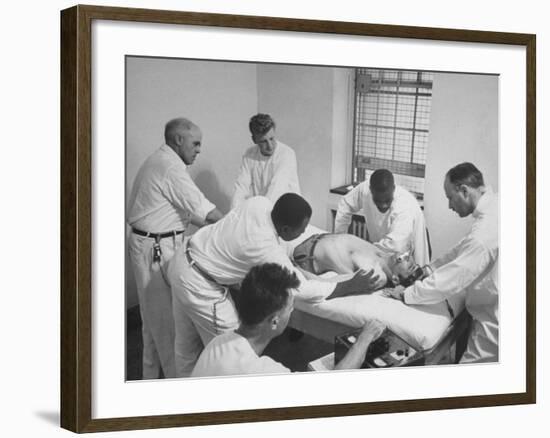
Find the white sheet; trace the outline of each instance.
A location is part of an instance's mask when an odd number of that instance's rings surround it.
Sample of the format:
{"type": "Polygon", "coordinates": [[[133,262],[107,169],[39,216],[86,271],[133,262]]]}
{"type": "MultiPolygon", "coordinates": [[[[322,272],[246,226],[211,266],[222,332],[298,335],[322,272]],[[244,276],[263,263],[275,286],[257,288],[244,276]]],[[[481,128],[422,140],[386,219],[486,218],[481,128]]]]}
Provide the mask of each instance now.
{"type": "MultiPolygon", "coordinates": [[[[445,302],[434,305],[406,305],[399,301],[381,296],[382,291],[378,291],[373,294],[343,297],[330,300],[317,304],[312,304],[301,301],[297,295],[295,302],[295,308],[308,313],[353,327],[361,327],[369,320],[375,318],[386,324],[388,328],[418,349],[427,350],[433,347],[443,335],[451,323],[452,319],[445,302]]],[[[284,244],[291,256],[295,247],[314,234],[326,232],[314,226],[309,226],[299,238],[284,244]]],[[[461,294],[448,301],[456,317],[464,307],[464,296],[461,294]]]]}
{"type": "MultiPolygon", "coordinates": [[[[421,350],[427,350],[433,347],[443,335],[452,321],[445,302],[435,305],[409,306],[399,301],[381,296],[381,290],[369,295],[351,296],[333,299],[317,304],[312,304],[296,299],[294,304],[296,309],[353,327],[362,327],[368,320],[376,318],[387,325],[387,327],[414,347],[421,350]]],[[[456,316],[460,313],[464,306],[464,297],[457,297],[449,302],[456,316]]]]}

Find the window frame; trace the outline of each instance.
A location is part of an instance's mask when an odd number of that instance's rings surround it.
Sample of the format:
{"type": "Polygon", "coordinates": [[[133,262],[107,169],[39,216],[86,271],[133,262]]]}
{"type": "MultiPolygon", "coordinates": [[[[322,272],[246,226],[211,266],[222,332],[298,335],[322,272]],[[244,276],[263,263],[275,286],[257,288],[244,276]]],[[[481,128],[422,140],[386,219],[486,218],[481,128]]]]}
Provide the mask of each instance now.
{"type": "MultiPolygon", "coordinates": [[[[352,185],[356,185],[366,180],[366,173],[377,168],[387,168],[395,174],[400,176],[425,179],[425,162],[419,163],[414,161],[414,155],[416,134],[420,132],[429,137],[429,129],[418,127],[418,119],[419,97],[429,97],[428,107],[429,113],[427,117],[428,123],[431,113],[431,103],[433,83],[433,77],[423,78],[426,74],[432,75],[434,73],[429,71],[373,68],[363,68],[354,68],[353,77],[354,81],[352,102],[353,106],[352,131],[351,176],[352,185]],[[396,90],[386,91],[382,94],[394,94],[396,98],[396,103],[394,107],[394,120],[391,126],[381,126],[385,128],[393,128],[392,151],[393,156],[396,146],[396,139],[395,132],[404,130],[412,133],[409,147],[411,159],[407,161],[360,154],[358,144],[358,135],[361,128],[358,125],[360,117],[358,113],[364,109],[359,102],[359,96],[361,92],[361,87],[369,86],[370,82],[362,80],[359,76],[365,76],[372,71],[382,72],[377,79],[379,92],[385,83],[390,86],[396,83],[396,90]],[[414,94],[414,112],[411,129],[398,126],[397,119],[399,108],[398,98],[402,95],[410,95],[414,94]],[[406,79],[402,82],[400,78],[393,80],[384,80],[383,75],[397,73],[399,77],[403,72],[416,73],[416,82],[406,79]],[[399,91],[400,84],[404,84],[408,88],[415,88],[415,92],[399,91]],[[422,89],[430,89],[428,93],[422,91],[422,89]],[[363,166],[359,166],[359,160],[363,162],[363,166]]],[[[410,189],[419,199],[423,199],[423,191],[410,189]]],[[[372,126],[377,131],[380,127],[377,114],[376,124],[372,126]]],[[[426,139],[426,152],[428,147],[428,139],[426,139]]]]}

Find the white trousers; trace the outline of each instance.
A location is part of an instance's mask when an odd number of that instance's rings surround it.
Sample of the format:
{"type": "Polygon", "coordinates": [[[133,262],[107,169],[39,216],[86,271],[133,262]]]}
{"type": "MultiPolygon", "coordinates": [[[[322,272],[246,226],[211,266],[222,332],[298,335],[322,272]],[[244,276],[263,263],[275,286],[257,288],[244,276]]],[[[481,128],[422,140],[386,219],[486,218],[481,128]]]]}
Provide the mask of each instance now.
{"type": "Polygon", "coordinates": [[[494,362],[498,362],[499,358],[498,331],[498,324],[492,324],[488,322],[482,323],[474,319],[472,322],[473,325],[469,336],[467,348],[459,362],[462,363],[471,363],[494,362]]]}
{"type": "Polygon", "coordinates": [[[164,238],[160,240],[162,254],[160,264],[153,261],[153,246],[156,239],[140,236],[131,232],[129,239],[129,254],[136,281],[142,324],[143,352],[143,379],[158,379],[161,367],[166,378],[175,378],[174,341],[174,325],[172,307],[172,300],[170,288],[166,281],[166,273],[168,262],[183,242],[183,235],[164,238]]]}
{"type": "Polygon", "coordinates": [[[232,298],[227,288],[218,285],[205,279],[197,270],[189,265],[185,252],[185,244],[176,253],[169,266],[168,277],[171,284],[175,327],[175,353],[176,373],[177,377],[188,377],[191,373],[203,348],[212,338],[226,331],[233,330],[238,327],[238,318],[232,298]]]}

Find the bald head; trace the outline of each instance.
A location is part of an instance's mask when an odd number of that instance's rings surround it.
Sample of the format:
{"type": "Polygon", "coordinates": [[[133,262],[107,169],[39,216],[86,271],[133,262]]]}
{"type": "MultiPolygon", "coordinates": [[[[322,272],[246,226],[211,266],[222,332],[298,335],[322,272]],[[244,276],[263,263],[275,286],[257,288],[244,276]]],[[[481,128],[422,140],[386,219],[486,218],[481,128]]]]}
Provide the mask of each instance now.
{"type": "Polygon", "coordinates": [[[165,127],[165,142],[182,160],[185,164],[189,165],[193,163],[200,152],[202,141],[202,134],[198,126],[189,120],[184,118],[177,118],[168,122],[165,127]]]}
{"type": "Polygon", "coordinates": [[[197,125],[185,118],[176,118],[171,120],[165,125],[165,129],[164,134],[166,144],[172,146],[176,141],[176,135],[184,135],[194,129],[198,129],[197,125]]]}

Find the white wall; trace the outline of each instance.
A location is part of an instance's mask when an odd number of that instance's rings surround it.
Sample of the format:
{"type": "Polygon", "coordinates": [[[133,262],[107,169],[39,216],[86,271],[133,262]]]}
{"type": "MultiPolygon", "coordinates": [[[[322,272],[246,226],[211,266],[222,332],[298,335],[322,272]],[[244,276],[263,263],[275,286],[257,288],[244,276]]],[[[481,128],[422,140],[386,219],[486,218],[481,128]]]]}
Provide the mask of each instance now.
{"type": "Polygon", "coordinates": [[[429,141],[426,165],[425,195],[424,200],[426,222],[429,229],[433,253],[433,257],[437,257],[467,233],[472,218],[461,219],[452,211],[448,209],[448,204],[443,188],[443,183],[446,172],[455,165],[465,161],[471,161],[483,173],[485,182],[498,191],[498,78],[494,76],[440,73],[434,75],[429,141]]]}
{"type": "MultiPolygon", "coordinates": [[[[322,228],[327,228],[327,208],[331,179],[333,152],[333,144],[343,142],[347,135],[346,117],[333,116],[336,109],[343,109],[342,100],[347,99],[347,83],[345,79],[348,70],[323,67],[297,66],[287,66],[263,64],[258,66],[258,111],[271,114],[276,121],[278,138],[295,149],[297,157],[302,194],[312,206],[313,212],[311,223],[322,228]]],[[[339,155],[339,162],[343,161],[339,155]]]]}
{"type": "Polygon", "coordinates": [[[129,190],[139,167],[150,154],[163,143],[164,124],[170,119],[181,116],[189,118],[201,128],[203,135],[202,152],[189,170],[196,183],[206,196],[224,212],[228,211],[233,187],[229,182],[235,179],[243,151],[249,144],[248,120],[257,108],[256,83],[256,68],[253,64],[147,58],[129,58],[127,68],[127,181],[129,190]]]}
{"type": "MultiPolygon", "coordinates": [[[[164,142],[164,126],[167,121],[176,117],[187,117],[201,128],[203,135],[201,153],[193,165],[189,167],[190,174],[204,194],[224,213],[229,210],[233,184],[239,168],[242,153],[249,144],[248,119],[256,112],[257,104],[256,68],[253,64],[131,57],[127,59],[127,195],[129,195],[137,171],[145,159],[164,142]]],[[[126,302],[129,308],[138,303],[134,279],[130,264],[126,262],[127,291],[126,302]]]]}
{"type": "Polygon", "coordinates": [[[351,167],[353,151],[352,145],[353,139],[354,107],[355,81],[354,83],[354,69],[338,68],[333,70],[333,116],[331,170],[330,187],[333,188],[341,186],[348,183],[352,180],[352,174],[351,167]]]}

